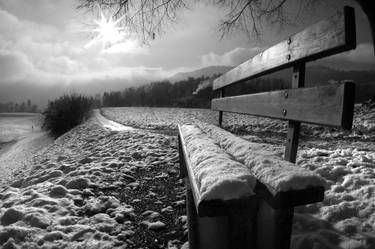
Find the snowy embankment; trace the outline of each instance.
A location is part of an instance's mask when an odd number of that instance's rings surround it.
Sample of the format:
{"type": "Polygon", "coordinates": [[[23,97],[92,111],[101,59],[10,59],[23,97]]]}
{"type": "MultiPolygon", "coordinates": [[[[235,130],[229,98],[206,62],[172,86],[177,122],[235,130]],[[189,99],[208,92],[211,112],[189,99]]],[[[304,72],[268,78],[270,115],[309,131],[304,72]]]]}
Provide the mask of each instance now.
{"type": "Polygon", "coordinates": [[[30,162],[35,154],[39,153],[50,144],[53,143],[53,139],[45,132],[38,132],[36,133],[30,134],[22,138],[15,142],[6,149],[0,156],[0,183],[9,182],[12,180],[14,173],[21,170],[26,169],[27,165],[33,164],[30,162]]]}
{"type": "Polygon", "coordinates": [[[178,177],[178,157],[176,149],[176,138],[147,132],[134,131],[116,132],[103,128],[94,118],[82,125],[75,128],[58,139],[41,154],[34,158],[34,164],[27,170],[19,172],[18,179],[9,186],[2,186],[0,192],[0,247],[9,248],[17,247],[30,248],[138,248],[147,246],[154,247],[180,246],[186,239],[186,220],[184,202],[184,190],[182,182],[178,177]]]}

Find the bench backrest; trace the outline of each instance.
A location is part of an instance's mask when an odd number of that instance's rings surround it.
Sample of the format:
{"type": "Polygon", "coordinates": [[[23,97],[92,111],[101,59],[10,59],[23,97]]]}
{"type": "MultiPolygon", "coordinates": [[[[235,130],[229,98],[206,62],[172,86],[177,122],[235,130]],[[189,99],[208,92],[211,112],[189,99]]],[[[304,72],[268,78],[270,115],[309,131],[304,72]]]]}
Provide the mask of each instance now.
{"type": "Polygon", "coordinates": [[[213,83],[213,91],[220,91],[220,98],[212,100],[212,109],[219,111],[219,124],[222,125],[222,112],[232,112],[288,120],[289,124],[285,157],[288,161],[295,162],[298,144],[299,131],[301,122],[339,127],[345,129],[351,129],[352,125],[355,93],[354,83],[348,82],[304,89],[305,71],[305,63],[356,48],[355,16],[353,7],[346,6],[331,18],[319,22],[267,49],[216,79],[213,83]],[[292,89],[262,93],[225,97],[225,88],[231,85],[236,84],[267,74],[290,67],[294,68],[291,83],[292,89]]]}

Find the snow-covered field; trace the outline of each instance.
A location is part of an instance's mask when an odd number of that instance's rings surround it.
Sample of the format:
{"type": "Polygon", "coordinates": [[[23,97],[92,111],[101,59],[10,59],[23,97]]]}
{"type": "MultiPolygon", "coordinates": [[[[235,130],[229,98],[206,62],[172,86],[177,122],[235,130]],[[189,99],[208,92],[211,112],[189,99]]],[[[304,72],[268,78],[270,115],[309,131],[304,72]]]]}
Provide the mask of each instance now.
{"type": "MultiPolygon", "coordinates": [[[[295,221],[293,229],[292,248],[375,248],[375,109],[366,106],[356,105],[352,132],[309,125],[303,125],[297,165],[313,171],[323,177],[328,183],[325,200],[321,203],[296,208],[295,221]]],[[[217,123],[217,113],[208,110],[190,109],[167,109],[167,119],[163,115],[165,108],[106,108],[101,111],[106,117],[124,124],[143,128],[166,129],[174,128],[177,123],[192,123],[201,121],[211,123],[217,123]]],[[[275,150],[282,156],[286,130],[286,123],[280,121],[235,114],[225,113],[223,119],[225,128],[235,133],[244,135],[243,137],[252,142],[265,142],[275,146],[275,150]]]]}
{"type": "MultiPolygon", "coordinates": [[[[178,177],[178,154],[175,136],[162,133],[143,130],[110,131],[93,119],[62,136],[41,154],[35,157],[29,170],[20,171],[11,185],[3,184],[0,188],[0,246],[7,248],[139,248],[179,248],[187,241],[184,190],[182,182],[178,177]]],[[[375,146],[373,142],[375,135],[375,110],[357,106],[354,132],[345,132],[317,127],[305,127],[298,156],[297,164],[322,176],[328,183],[325,200],[321,203],[296,208],[293,230],[292,247],[301,249],[318,248],[375,248],[375,146]]],[[[176,123],[193,123],[201,120],[216,123],[217,115],[208,110],[160,108],[105,108],[103,114],[113,120],[136,128],[171,129],[176,128],[176,123]]],[[[281,157],[285,123],[234,115],[224,115],[225,126],[236,133],[245,134],[244,138],[250,141],[270,143],[281,157]]]]}
{"type": "MultiPolygon", "coordinates": [[[[131,107],[119,107],[117,108],[102,108],[101,113],[107,118],[125,125],[137,128],[146,129],[163,130],[176,129],[178,124],[184,124],[200,122],[215,124],[218,122],[218,112],[214,112],[208,109],[169,108],[131,107]]],[[[355,110],[352,132],[345,131],[313,125],[302,125],[302,136],[325,139],[335,139],[340,138],[361,141],[375,141],[375,112],[366,106],[356,105],[355,110]]],[[[223,118],[223,127],[228,130],[237,134],[255,135],[262,139],[267,139],[271,136],[284,138],[287,130],[287,123],[279,120],[274,120],[246,115],[230,113],[224,113],[223,118]]]]}

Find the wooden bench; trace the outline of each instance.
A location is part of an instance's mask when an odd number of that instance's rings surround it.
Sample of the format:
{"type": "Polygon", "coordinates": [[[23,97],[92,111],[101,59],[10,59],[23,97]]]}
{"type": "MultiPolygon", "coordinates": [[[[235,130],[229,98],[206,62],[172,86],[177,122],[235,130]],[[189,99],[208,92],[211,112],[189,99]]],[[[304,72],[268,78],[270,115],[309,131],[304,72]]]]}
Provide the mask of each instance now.
{"type": "MultiPolygon", "coordinates": [[[[274,160],[275,164],[287,167],[295,163],[301,122],[351,129],[352,125],[355,93],[355,83],[348,82],[308,88],[304,88],[305,63],[356,48],[355,22],[354,9],[346,6],[343,11],[326,20],[321,21],[269,48],[216,79],[213,84],[213,91],[220,91],[220,98],[212,99],[212,110],[219,111],[219,126],[223,120],[223,112],[232,112],[279,119],[288,121],[288,129],[284,159],[274,160]],[[291,89],[237,96],[225,97],[225,89],[232,85],[289,67],[293,68],[291,89]]],[[[187,206],[190,249],[223,248],[253,248],[264,249],[289,248],[292,229],[294,206],[322,201],[324,197],[324,187],[319,185],[309,185],[296,189],[275,189],[272,182],[258,172],[245,160],[238,160],[249,168],[249,172],[256,177],[256,184],[251,186],[251,176],[247,175],[245,180],[234,177],[224,184],[235,184],[234,189],[249,185],[248,193],[245,189],[240,195],[234,192],[232,196],[225,192],[225,198],[203,198],[201,177],[211,173],[220,180],[215,171],[211,169],[204,171],[204,174],[197,173],[203,167],[213,168],[207,162],[215,162],[215,155],[221,150],[230,157],[217,159],[219,163],[235,165],[241,173],[242,167],[231,160],[238,154],[234,145],[238,141],[252,150],[245,153],[247,158],[252,157],[257,163],[264,148],[251,143],[247,144],[226,133],[212,127],[204,128],[204,125],[190,126],[179,126],[179,145],[181,176],[185,178],[187,190],[187,206]],[[206,149],[213,155],[208,159],[199,159],[206,149]],[[199,142],[206,143],[199,147],[199,142]],[[230,143],[229,147],[224,143],[230,143]]],[[[272,152],[264,152],[265,165],[268,156],[273,157],[272,152]]],[[[231,177],[230,172],[227,177],[231,177]]]]}

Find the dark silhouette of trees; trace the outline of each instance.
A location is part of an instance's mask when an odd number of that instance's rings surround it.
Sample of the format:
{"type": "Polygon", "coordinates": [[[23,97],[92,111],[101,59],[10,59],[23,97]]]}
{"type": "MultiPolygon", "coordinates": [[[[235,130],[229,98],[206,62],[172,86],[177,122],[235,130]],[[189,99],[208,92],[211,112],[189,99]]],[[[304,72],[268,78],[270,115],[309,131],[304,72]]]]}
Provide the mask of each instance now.
{"type": "MultiPolygon", "coordinates": [[[[162,107],[200,108],[210,108],[210,102],[214,95],[212,91],[212,81],[217,75],[212,78],[203,77],[197,78],[191,78],[173,83],[166,81],[153,82],[149,84],[137,87],[132,87],[119,91],[105,92],[103,95],[103,106],[108,107],[133,106],[162,107]],[[204,88],[198,87],[202,84],[206,86],[204,88]],[[211,84],[205,84],[208,80],[211,84]]],[[[234,88],[228,87],[227,95],[235,95],[265,91],[273,89],[283,89],[288,88],[288,84],[282,80],[278,79],[261,79],[263,78],[250,81],[248,83],[239,85],[234,88]]]]}
{"type": "Polygon", "coordinates": [[[43,128],[50,131],[52,135],[58,136],[66,132],[81,123],[89,117],[91,111],[96,105],[94,97],[89,97],[81,95],[75,94],[68,95],[64,95],[54,100],[49,102],[47,107],[43,114],[44,114],[43,128]]]}
{"type": "Polygon", "coordinates": [[[207,78],[203,77],[199,78],[190,78],[174,83],[165,80],[165,81],[154,82],[138,87],[132,87],[119,91],[105,92],[103,95],[103,106],[127,106],[172,107],[209,107],[209,102],[212,96],[212,88],[210,87],[201,91],[194,95],[193,93],[200,83],[207,78]]]}
{"type": "Polygon", "coordinates": [[[33,104],[32,104],[31,100],[27,100],[27,103],[23,102],[21,104],[12,102],[4,103],[0,103],[0,112],[29,112],[34,113],[39,112],[37,105],[33,104]]]}

